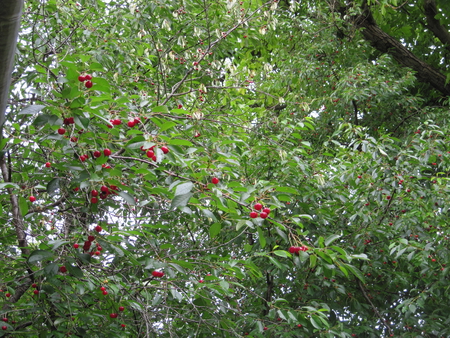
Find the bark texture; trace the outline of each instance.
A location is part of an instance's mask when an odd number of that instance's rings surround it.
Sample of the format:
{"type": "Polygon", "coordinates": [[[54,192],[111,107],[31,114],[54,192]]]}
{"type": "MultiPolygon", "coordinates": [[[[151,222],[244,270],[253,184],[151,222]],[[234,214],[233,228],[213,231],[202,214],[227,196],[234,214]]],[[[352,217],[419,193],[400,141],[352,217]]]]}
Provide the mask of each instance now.
{"type": "Polygon", "coordinates": [[[23,5],[23,0],[2,0],[0,7],[0,86],[0,130],[4,122],[5,118],[5,114],[9,93],[9,89],[11,82],[11,75],[13,68],[13,64],[15,52],[23,5]]]}

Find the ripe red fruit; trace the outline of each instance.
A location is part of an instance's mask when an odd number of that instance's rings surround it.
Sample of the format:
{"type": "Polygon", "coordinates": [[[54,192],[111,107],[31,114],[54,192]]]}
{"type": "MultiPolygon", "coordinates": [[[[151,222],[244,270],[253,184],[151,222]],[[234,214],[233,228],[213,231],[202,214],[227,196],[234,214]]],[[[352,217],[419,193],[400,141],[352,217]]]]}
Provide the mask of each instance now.
{"type": "Polygon", "coordinates": [[[97,246],[97,250],[100,251],[102,251],[103,250],[101,246],[97,246]]]}
{"type": "Polygon", "coordinates": [[[61,273],[66,273],[67,272],[67,268],[65,266],[61,266],[59,269],[61,273]]]}
{"type": "Polygon", "coordinates": [[[146,157],[153,158],[155,156],[154,152],[152,150],[148,150],[146,154],[148,156],[146,157]]]}
{"type": "Polygon", "coordinates": [[[2,321],[7,322],[8,322],[8,318],[4,317],[6,318],[2,318],[2,321]]]}
{"type": "Polygon", "coordinates": [[[265,208],[264,207],[263,212],[267,214],[267,215],[270,214],[271,211],[270,208],[265,208]]]}
{"type": "Polygon", "coordinates": [[[6,293],[5,295],[8,299],[11,295],[10,293],[6,293]]]}
{"type": "Polygon", "coordinates": [[[118,317],[118,314],[116,313],[111,313],[110,316],[110,318],[114,318],[113,319],[118,317]]]}
{"type": "Polygon", "coordinates": [[[79,244],[77,243],[76,243],[72,246],[76,249],[80,248],[79,247],[79,244]]]}
{"type": "Polygon", "coordinates": [[[164,147],[161,147],[161,151],[162,150],[164,154],[166,154],[170,151],[169,150],[166,146],[162,146],[164,147]]]}
{"type": "Polygon", "coordinates": [[[154,270],[152,273],[153,276],[156,277],[163,277],[164,275],[164,273],[159,271],[154,270]]]}
{"type": "Polygon", "coordinates": [[[113,125],[120,125],[122,123],[120,119],[115,119],[111,121],[113,125]]]}
{"type": "Polygon", "coordinates": [[[112,153],[110,149],[106,148],[103,152],[105,156],[110,156],[112,153]]]}
{"type": "Polygon", "coordinates": [[[263,330],[268,330],[268,327],[264,327],[263,330]]]}
{"type": "Polygon", "coordinates": [[[199,280],[199,283],[204,283],[204,280],[200,279],[202,280],[199,280]]]}
{"type": "Polygon", "coordinates": [[[135,122],[134,121],[129,121],[127,124],[129,128],[130,126],[130,128],[135,126],[135,122]]]}
{"type": "Polygon", "coordinates": [[[101,152],[99,151],[94,151],[93,155],[95,158],[99,158],[101,156],[101,152]]]}
{"type": "Polygon", "coordinates": [[[36,200],[37,199],[33,196],[30,196],[29,198],[30,202],[35,202],[36,200]]]}
{"type": "Polygon", "coordinates": [[[51,163],[50,162],[46,162],[45,165],[45,167],[49,168],[50,166],[51,168],[51,163]]]}
{"type": "Polygon", "coordinates": [[[86,74],[85,76],[85,80],[92,80],[92,76],[90,74],[86,74]]]}
{"type": "Polygon", "coordinates": [[[264,212],[261,212],[259,216],[260,217],[264,219],[268,217],[268,214],[264,212]]]}
{"type": "Polygon", "coordinates": [[[102,187],[100,189],[102,193],[108,193],[109,191],[108,187],[104,186],[100,186],[102,187]]]}
{"type": "Polygon", "coordinates": [[[65,134],[66,130],[64,128],[60,128],[57,130],[58,134],[62,135],[65,134]]]}
{"type": "Polygon", "coordinates": [[[213,177],[215,178],[212,178],[212,183],[214,184],[218,184],[219,183],[219,179],[217,177],[213,177]]]}
{"type": "Polygon", "coordinates": [[[254,212],[250,212],[250,218],[257,218],[258,217],[258,213],[253,211],[254,212]]]}
{"type": "Polygon", "coordinates": [[[7,326],[2,326],[2,330],[7,330],[7,326]]]}
{"type": "Polygon", "coordinates": [[[97,190],[93,190],[92,189],[91,194],[93,197],[97,197],[99,193],[98,192],[97,190]]]}
{"type": "Polygon", "coordinates": [[[102,253],[99,251],[95,251],[94,254],[98,256],[102,253]]]}
{"type": "Polygon", "coordinates": [[[91,81],[86,81],[85,83],[85,87],[89,89],[90,88],[92,88],[93,84],[91,81]]]}
{"type": "Polygon", "coordinates": [[[86,77],[82,75],[81,74],[78,78],[78,79],[80,82],[84,82],[86,79],[86,77]]]}
{"type": "Polygon", "coordinates": [[[121,324],[121,327],[124,328],[127,326],[125,324],[121,324]]]}
{"type": "Polygon", "coordinates": [[[303,326],[300,324],[298,324],[297,327],[300,328],[303,326]]]}
{"type": "Polygon", "coordinates": [[[37,284],[35,283],[33,283],[32,286],[33,288],[37,288],[37,284]]]}
{"type": "Polygon", "coordinates": [[[254,209],[259,211],[260,210],[262,209],[262,204],[258,203],[257,202],[254,206],[254,209]]]}
{"type": "Polygon", "coordinates": [[[122,306],[120,306],[119,309],[119,311],[123,311],[126,309],[122,306]]]}
{"type": "Polygon", "coordinates": [[[100,232],[102,231],[102,227],[98,225],[98,226],[95,227],[95,231],[100,232]]]}
{"type": "Polygon", "coordinates": [[[92,197],[91,199],[91,203],[93,204],[97,204],[98,203],[98,199],[96,197],[92,197]]]}
{"type": "Polygon", "coordinates": [[[391,196],[389,196],[385,197],[389,200],[391,199],[391,196]]]}
{"type": "Polygon", "coordinates": [[[102,291],[105,291],[106,289],[107,288],[103,286],[99,289],[102,291]]]}
{"type": "Polygon", "coordinates": [[[106,290],[102,292],[103,295],[107,295],[108,293],[106,290]]]}
{"type": "Polygon", "coordinates": [[[90,235],[89,234],[88,239],[89,242],[93,242],[95,239],[96,238],[92,235],[90,235]]]}
{"type": "Polygon", "coordinates": [[[36,295],[39,294],[39,290],[35,289],[37,290],[35,290],[32,292],[36,295]]]}
{"type": "Polygon", "coordinates": [[[202,135],[198,132],[196,132],[194,136],[196,138],[200,137],[202,135]]]}

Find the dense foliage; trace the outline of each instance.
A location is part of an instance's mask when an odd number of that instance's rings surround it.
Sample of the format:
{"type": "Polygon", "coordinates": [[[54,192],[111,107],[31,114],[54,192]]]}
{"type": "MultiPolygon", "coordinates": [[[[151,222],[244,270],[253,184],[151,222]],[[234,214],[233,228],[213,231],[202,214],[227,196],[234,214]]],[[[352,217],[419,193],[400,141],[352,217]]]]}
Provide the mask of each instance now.
{"type": "Polygon", "coordinates": [[[0,272],[2,337],[229,337],[443,337],[449,335],[448,259],[450,139],[447,84],[449,44],[442,33],[450,20],[446,1],[268,1],[203,0],[170,1],[32,0],[25,3],[8,110],[1,143],[1,238],[0,272]],[[384,33],[397,43],[385,50],[373,36],[384,33]]]}

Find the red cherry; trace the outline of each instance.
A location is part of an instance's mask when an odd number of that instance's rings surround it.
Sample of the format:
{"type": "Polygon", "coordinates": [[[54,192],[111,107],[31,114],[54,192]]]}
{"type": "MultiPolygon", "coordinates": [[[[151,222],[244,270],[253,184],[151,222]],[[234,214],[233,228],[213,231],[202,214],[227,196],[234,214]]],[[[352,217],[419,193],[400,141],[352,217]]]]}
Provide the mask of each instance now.
{"type": "Polygon", "coordinates": [[[159,271],[156,271],[156,270],[152,272],[152,275],[155,277],[163,277],[164,275],[164,273],[159,271]]]}
{"type": "Polygon", "coordinates": [[[113,319],[118,317],[118,314],[116,313],[111,313],[110,316],[110,318],[114,318],[113,319]]]}
{"type": "Polygon", "coordinates": [[[199,280],[199,283],[204,283],[204,280],[200,279],[202,280],[199,280]]]}
{"type": "Polygon", "coordinates": [[[254,209],[259,211],[260,210],[261,210],[263,206],[261,205],[263,204],[257,203],[254,205],[254,209]]]}
{"type": "Polygon", "coordinates": [[[59,269],[61,273],[66,273],[67,272],[67,268],[65,266],[61,266],[59,269]]]}
{"type": "Polygon", "coordinates": [[[97,197],[99,193],[97,190],[93,190],[92,189],[91,194],[93,197],[97,197]]]}
{"type": "Polygon", "coordinates": [[[105,291],[106,289],[107,288],[103,286],[99,289],[102,291],[105,291]]]}
{"type": "Polygon", "coordinates": [[[88,74],[85,75],[85,80],[92,80],[92,76],[88,74]]]}
{"type": "Polygon", "coordinates": [[[300,328],[302,327],[302,324],[298,324],[297,327],[300,328]]]}
{"type": "Polygon", "coordinates": [[[86,81],[85,83],[85,87],[89,89],[90,88],[92,88],[93,84],[91,81],[86,81]]]}
{"type": "Polygon", "coordinates": [[[95,158],[99,158],[101,156],[101,152],[99,151],[94,151],[93,155],[95,158]]]}
{"type": "Polygon", "coordinates": [[[271,210],[270,208],[265,208],[264,207],[263,212],[267,214],[267,215],[270,214],[271,210]]]}
{"type": "Polygon", "coordinates": [[[103,193],[108,193],[109,191],[108,187],[106,186],[101,186],[100,191],[103,193]]]}
{"type": "Polygon", "coordinates": [[[219,179],[216,177],[212,178],[212,181],[210,181],[214,184],[218,184],[219,183],[219,179]]]}
{"type": "Polygon", "coordinates": [[[79,244],[77,243],[76,243],[72,246],[76,249],[80,248],[79,247],[79,244]]]}
{"type": "Polygon", "coordinates": [[[95,239],[96,238],[92,235],[90,235],[89,234],[88,239],[89,242],[93,242],[95,239]]]}
{"type": "Polygon", "coordinates": [[[268,217],[268,214],[264,212],[261,212],[259,216],[260,217],[264,219],[268,217]]]}
{"type": "Polygon", "coordinates": [[[111,121],[113,125],[120,125],[122,123],[120,119],[115,119],[111,121]]]}
{"type": "Polygon", "coordinates": [[[86,79],[86,77],[82,75],[81,74],[78,78],[78,79],[80,82],[84,82],[86,79]]]}
{"type": "Polygon", "coordinates": [[[162,150],[164,154],[166,154],[170,151],[169,150],[167,147],[163,146],[162,148],[161,146],[161,150],[162,150]]]}
{"type": "Polygon", "coordinates": [[[390,200],[391,198],[391,196],[387,196],[386,199],[390,200]]]}
{"type": "Polygon", "coordinates": [[[99,225],[95,227],[95,231],[100,232],[103,230],[101,226],[99,226],[99,225]]]}
{"type": "Polygon", "coordinates": [[[268,330],[268,327],[264,327],[263,330],[268,330]]]}
{"type": "Polygon", "coordinates": [[[127,326],[125,324],[121,324],[121,327],[124,328],[127,326]]]}
{"type": "Polygon", "coordinates": [[[2,326],[2,330],[7,330],[7,326],[2,326]]]}
{"type": "Polygon", "coordinates": [[[45,165],[45,167],[49,168],[50,166],[51,168],[51,163],[50,162],[46,162],[45,165]]]}
{"type": "Polygon", "coordinates": [[[127,126],[131,128],[135,126],[135,122],[134,121],[130,121],[126,124],[129,125],[127,126]]]}
{"type": "Polygon", "coordinates": [[[91,199],[91,203],[93,204],[97,204],[98,203],[98,199],[96,197],[92,197],[91,199]]]}
{"type": "Polygon", "coordinates": [[[11,297],[11,294],[10,293],[6,293],[5,295],[7,298],[11,297]]]}
{"type": "Polygon", "coordinates": [[[110,149],[106,148],[103,152],[105,156],[110,156],[112,153],[110,149]]]}
{"type": "Polygon", "coordinates": [[[95,251],[94,254],[98,256],[102,254],[101,253],[100,251],[95,251]]]}
{"type": "Polygon", "coordinates": [[[36,200],[37,199],[33,196],[30,196],[29,198],[30,202],[35,202],[36,200]]]}
{"type": "Polygon", "coordinates": [[[64,128],[60,128],[57,130],[58,134],[62,135],[65,134],[66,130],[64,128]]]}
{"type": "Polygon", "coordinates": [[[258,213],[253,211],[254,212],[250,212],[250,218],[257,218],[258,217],[258,213]]]}
{"type": "Polygon", "coordinates": [[[153,158],[155,156],[154,152],[152,150],[148,150],[146,154],[148,156],[146,157],[153,158]]]}
{"type": "Polygon", "coordinates": [[[126,309],[122,306],[120,306],[119,309],[119,311],[123,311],[126,309]]]}
{"type": "Polygon", "coordinates": [[[32,286],[33,288],[37,288],[37,284],[35,283],[33,283],[32,286]]]}

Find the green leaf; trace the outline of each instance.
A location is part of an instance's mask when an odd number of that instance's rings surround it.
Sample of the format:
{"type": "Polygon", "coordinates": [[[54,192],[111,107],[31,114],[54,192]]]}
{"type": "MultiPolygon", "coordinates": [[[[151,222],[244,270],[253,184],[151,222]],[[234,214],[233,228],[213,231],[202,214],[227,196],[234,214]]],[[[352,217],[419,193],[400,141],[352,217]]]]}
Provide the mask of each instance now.
{"type": "Polygon", "coordinates": [[[180,195],[184,195],[190,193],[190,192],[194,185],[192,182],[185,182],[187,183],[183,183],[176,186],[175,195],[176,196],[180,195]]]}
{"type": "Polygon", "coordinates": [[[172,201],[171,204],[171,209],[173,209],[181,206],[186,206],[192,196],[192,193],[186,193],[188,194],[179,195],[175,196],[172,201]]]}
{"type": "Polygon", "coordinates": [[[60,188],[60,179],[58,178],[54,178],[48,183],[46,188],[47,192],[50,196],[53,196],[57,194],[60,188]]]}
{"type": "Polygon", "coordinates": [[[136,206],[136,202],[134,197],[126,192],[122,191],[118,191],[117,194],[123,198],[127,203],[134,206],[135,204],[136,206]]]}
{"type": "Polygon", "coordinates": [[[19,199],[19,206],[22,217],[26,215],[27,214],[29,209],[28,206],[28,202],[24,197],[20,196],[19,199]]]}
{"type": "Polygon", "coordinates": [[[259,227],[257,229],[258,233],[258,237],[261,248],[264,248],[266,244],[266,240],[264,236],[263,230],[259,227]]]}
{"type": "Polygon", "coordinates": [[[211,225],[209,232],[210,232],[210,237],[213,238],[217,236],[220,232],[222,227],[220,223],[213,223],[215,224],[211,225]]]}
{"type": "Polygon", "coordinates": [[[340,235],[336,235],[335,234],[328,236],[325,240],[325,246],[328,246],[336,240],[340,238],[342,236],[340,235]]]}
{"type": "Polygon", "coordinates": [[[290,256],[287,251],[281,250],[276,250],[272,252],[274,253],[274,254],[280,257],[284,257],[286,258],[290,256]]]}
{"type": "Polygon", "coordinates": [[[26,107],[19,112],[18,115],[33,115],[38,113],[47,106],[41,105],[31,105],[27,107],[26,107]]]}
{"type": "Polygon", "coordinates": [[[53,253],[51,251],[43,250],[34,250],[30,255],[28,259],[28,262],[31,263],[39,262],[40,261],[49,259],[53,257],[53,253]]]}
{"type": "Polygon", "coordinates": [[[168,144],[171,145],[190,146],[194,145],[189,141],[180,139],[170,139],[169,141],[168,139],[168,144]]]}
{"type": "Polygon", "coordinates": [[[84,274],[82,270],[77,266],[72,266],[71,264],[67,264],[65,265],[69,273],[74,276],[78,278],[83,278],[84,276],[84,274]]]}
{"type": "Polygon", "coordinates": [[[364,283],[365,283],[365,280],[363,275],[360,270],[355,267],[352,265],[344,263],[342,263],[340,264],[344,267],[360,280],[364,283]]]}

